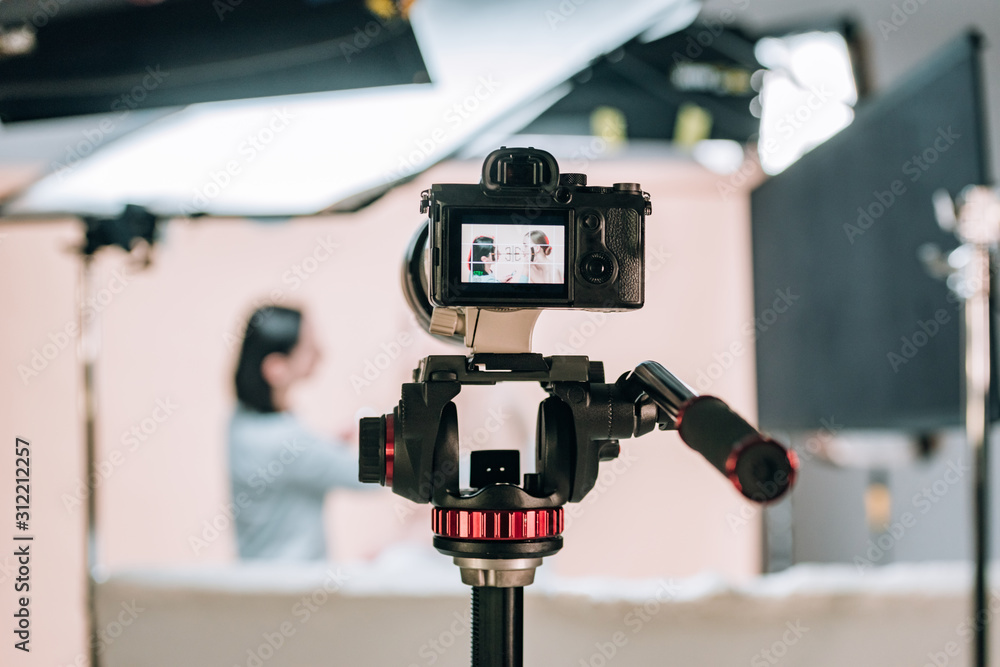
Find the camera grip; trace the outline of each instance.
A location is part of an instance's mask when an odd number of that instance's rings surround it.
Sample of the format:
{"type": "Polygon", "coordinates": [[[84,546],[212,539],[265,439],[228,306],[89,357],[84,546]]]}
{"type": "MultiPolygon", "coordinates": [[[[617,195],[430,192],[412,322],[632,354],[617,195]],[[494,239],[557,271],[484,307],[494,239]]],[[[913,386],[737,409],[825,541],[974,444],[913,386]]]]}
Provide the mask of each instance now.
{"type": "Polygon", "coordinates": [[[638,213],[634,209],[620,208],[612,208],[607,211],[607,224],[605,228],[605,242],[609,251],[615,256],[618,267],[618,296],[623,303],[641,305],[644,299],[643,290],[644,279],[643,272],[643,250],[642,227],[638,213]]]}

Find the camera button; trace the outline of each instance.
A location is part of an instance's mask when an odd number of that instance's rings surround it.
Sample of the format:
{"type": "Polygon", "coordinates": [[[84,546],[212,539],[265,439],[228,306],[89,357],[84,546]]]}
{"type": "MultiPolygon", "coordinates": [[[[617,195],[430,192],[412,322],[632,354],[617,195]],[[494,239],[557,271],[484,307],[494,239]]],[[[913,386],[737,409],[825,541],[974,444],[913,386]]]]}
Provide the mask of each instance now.
{"type": "Polygon", "coordinates": [[[603,219],[600,213],[596,211],[587,211],[581,215],[581,223],[585,229],[592,231],[596,231],[600,229],[603,219]]]}
{"type": "Polygon", "coordinates": [[[580,265],[580,271],[585,280],[593,284],[602,284],[608,282],[611,278],[614,272],[614,264],[612,258],[604,253],[592,253],[582,258],[580,265]]]}

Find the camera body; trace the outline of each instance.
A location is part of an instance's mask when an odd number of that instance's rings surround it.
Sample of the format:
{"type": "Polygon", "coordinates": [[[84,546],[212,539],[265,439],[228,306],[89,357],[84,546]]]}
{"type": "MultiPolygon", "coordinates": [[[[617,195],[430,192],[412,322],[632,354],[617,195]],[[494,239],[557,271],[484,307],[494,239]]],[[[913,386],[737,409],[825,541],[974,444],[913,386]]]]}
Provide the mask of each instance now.
{"type": "Polygon", "coordinates": [[[569,308],[614,311],[642,308],[644,298],[644,220],[652,212],[649,197],[636,183],[616,183],[612,187],[586,186],[586,174],[560,174],[555,158],[547,152],[531,148],[500,148],[485,158],[480,184],[436,184],[422,194],[421,212],[429,213],[427,280],[430,302],[439,307],[520,308],[569,308]]]}

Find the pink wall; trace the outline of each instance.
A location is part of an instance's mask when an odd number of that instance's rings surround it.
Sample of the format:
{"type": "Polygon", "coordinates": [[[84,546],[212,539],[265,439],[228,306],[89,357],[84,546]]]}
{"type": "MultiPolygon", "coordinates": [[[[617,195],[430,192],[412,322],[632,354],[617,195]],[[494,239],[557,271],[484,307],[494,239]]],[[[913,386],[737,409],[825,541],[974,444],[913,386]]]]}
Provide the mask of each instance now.
{"type": "MultiPolygon", "coordinates": [[[[149,270],[130,269],[122,252],[105,252],[98,264],[98,287],[103,290],[98,459],[109,473],[98,488],[101,562],[108,568],[233,560],[234,539],[222,506],[228,502],[223,430],[232,404],[230,377],[242,321],[252,306],[271,293],[311,313],[326,347],[324,364],[294,398],[303,419],[321,432],[353,434],[359,410],[379,414],[390,410],[418,357],[458,351],[417,331],[397,284],[404,247],[419,222],[419,192],[433,182],[475,182],[480,162],[446,163],[355,215],[266,224],[236,220],[170,222],[149,270]],[[363,378],[367,367],[369,385],[352,384],[352,376],[363,378]],[[216,535],[205,527],[215,521],[224,528],[216,535]],[[126,435],[135,426],[143,439],[126,435]]],[[[604,361],[610,379],[648,359],[657,359],[689,383],[722,369],[711,365],[735,344],[738,353],[708,389],[751,417],[754,411],[752,342],[741,329],[751,319],[748,207],[745,190],[724,198],[717,184],[732,182],[687,164],[648,159],[602,162],[586,166],[592,185],[638,180],[652,196],[654,214],[647,221],[647,303],[641,312],[606,316],[579,312],[546,312],[536,327],[535,350],[544,353],[581,353],[604,361]]],[[[37,376],[22,380],[17,370],[54,339],[74,321],[79,260],[66,248],[80,236],[77,223],[65,222],[0,227],[0,310],[5,316],[0,332],[0,435],[12,445],[15,433],[33,442],[33,531],[37,537],[33,604],[38,616],[31,664],[70,664],[83,647],[82,596],[83,504],[73,504],[83,478],[80,378],[73,342],[57,353],[37,376]]],[[[625,443],[617,473],[606,463],[599,489],[570,514],[564,551],[545,566],[563,575],[680,576],[712,570],[739,581],[759,570],[759,526],[754,511],[746,526],[733,521],[747,507],[727,482],[671,433],[657,433],[625,443]]],[[[430,543],[429,512],[385,491],[332,495],[328,517],[337,559],[367,558],[400,538],[430,543]]],[[[534,385],[465,391],[459,401],[461,428],[468,435],[485,423],[491,408],[509,413],[503,429],[482,446],[498,447],[530,441],[540,390],[534,385]]],[[[0,497],[12,498],[12,454],[0,458],[0,497]]],[[[0,587],[8,589],[8,570],[0,568],[0,587]]]]}

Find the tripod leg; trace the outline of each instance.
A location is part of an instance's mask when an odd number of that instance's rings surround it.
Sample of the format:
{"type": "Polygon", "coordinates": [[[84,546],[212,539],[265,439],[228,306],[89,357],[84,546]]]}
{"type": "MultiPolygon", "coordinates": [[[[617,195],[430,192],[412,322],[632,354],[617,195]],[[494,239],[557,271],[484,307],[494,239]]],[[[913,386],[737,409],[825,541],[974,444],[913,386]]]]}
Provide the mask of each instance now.
{"type": "Polygon", "coordinates": [[[504,588],[492,587],[472,587],[472,667],[523,667],[523,587],[504,588]]]}

